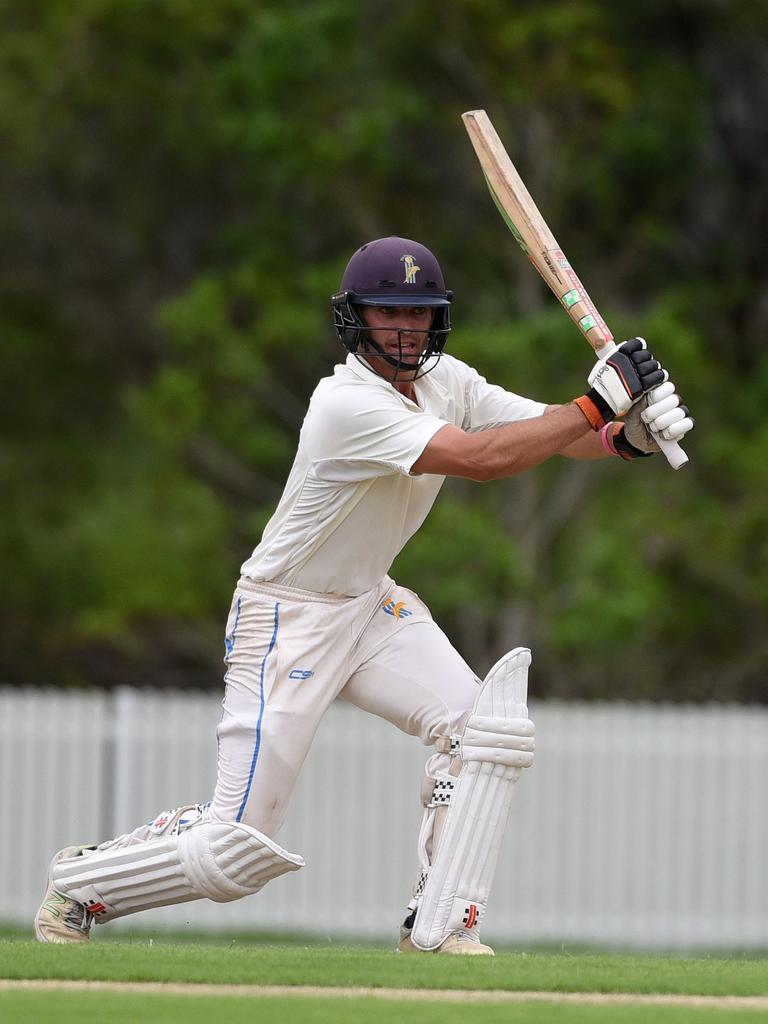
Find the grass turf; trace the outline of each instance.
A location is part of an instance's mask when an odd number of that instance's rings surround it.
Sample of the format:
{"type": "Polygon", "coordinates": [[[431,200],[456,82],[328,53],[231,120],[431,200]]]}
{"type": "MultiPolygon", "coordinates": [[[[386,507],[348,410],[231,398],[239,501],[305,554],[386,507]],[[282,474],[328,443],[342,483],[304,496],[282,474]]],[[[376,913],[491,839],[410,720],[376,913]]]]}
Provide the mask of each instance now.
{"type": "Polygon", "coordinates": [[[734,1024],[738,1021],[750,1024],[765,1021],[765,1011],[675,1007],[650,1007],[575,1005],[526,1003],[514,1004],[457,1004],[410,1002],[387,1003],[369,999],[345,998],[340,999],[251,997],[195,997],[164,995],[151,997],[127,993],[78,993],[0,992],[0,1014],[3,1020],[20,1024],[80,1024],[84,1020],[108,1021],[112,1024],[208,1024],[212,1021],[225,1021],[229,1024],[287,1024],[358,1024],[363,1019],[370,1024],[465,1024],[469,1015],[474,1024],[626,1024],[680,1024],[734,1024]]]}
{"type": "Polygon", "coordinates": [[[700,994],[705,995],[768,995],[768,972],[764,959],[735,958],[598,955],[501,954],[493,958],[474,958],[402,955],[376,950],[334,946],[312,947],[260,945],[226,947],[207,945],[99,941],[86,947],[42,945],[28,940],[0,940],[0,977],[12,979],[77,979],[130,981],[171,981],[221,984],[350,986],[410,988],[700,994]]]}

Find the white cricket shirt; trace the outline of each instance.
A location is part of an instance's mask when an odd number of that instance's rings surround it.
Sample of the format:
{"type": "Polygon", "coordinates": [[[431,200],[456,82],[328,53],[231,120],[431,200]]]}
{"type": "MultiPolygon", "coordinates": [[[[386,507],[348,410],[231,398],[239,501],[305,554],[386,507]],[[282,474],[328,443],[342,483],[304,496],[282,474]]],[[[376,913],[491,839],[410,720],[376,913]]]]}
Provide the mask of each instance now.
{"type": "Polygon", "coordinates": [[[424,521],[445,479],[435,475],[410,476],[410,470],[434,435],[448,423],[471,432],[541,415],[547,406],[488,384],[472,367],[445,354],[432,371],[415,382],[417,404],[402,395],[352,354],[330,376],[321,380],[313,393],[300,435],[297,453],[280,502],[251,558],[241,568],[247,578],[318,592],[356,597],[379,584],[399,552],[424,521]]]}

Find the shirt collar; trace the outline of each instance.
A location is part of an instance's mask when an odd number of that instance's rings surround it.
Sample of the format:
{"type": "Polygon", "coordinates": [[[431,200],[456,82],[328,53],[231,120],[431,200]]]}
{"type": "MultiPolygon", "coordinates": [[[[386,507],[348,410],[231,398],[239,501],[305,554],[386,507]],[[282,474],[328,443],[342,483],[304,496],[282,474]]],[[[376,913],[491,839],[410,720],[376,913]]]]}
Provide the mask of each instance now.
{"type": "MultiPolygon", "coordinates": [[[[419,407],[439,417],[449,404],[449,393],[445,387],[434,378],[434,372],[432,371],[415,381],[416,390],[420,400],[419,407]]],[[[372,370],[364,361],[357,358],[354,353],[348,353],[345,365],[361,379],[369,383],[376,383],[384,387],[390,388],[409,406],[415,404],[395,390],[391,384],[372,370]]]]}

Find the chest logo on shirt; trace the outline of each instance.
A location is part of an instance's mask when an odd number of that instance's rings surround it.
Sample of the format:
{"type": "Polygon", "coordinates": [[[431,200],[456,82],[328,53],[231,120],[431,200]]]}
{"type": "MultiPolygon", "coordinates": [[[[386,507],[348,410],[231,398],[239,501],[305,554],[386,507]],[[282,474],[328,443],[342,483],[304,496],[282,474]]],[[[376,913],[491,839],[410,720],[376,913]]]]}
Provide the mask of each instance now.
{"type": "Polygon", "coordinates": [[[393,599],[382,603],[381,608],[388,614],[398,619],[404,618],[412,615],[414,613],[407,609],[404,602],[395,602],[393,599]]]}
{"type": "Polygon", "coordinates": [[[416,284],[416,273],[422,269],[416,265],[415,258],[411,255],[402,255],[401,260],[405,266],[405,276],[404,283],[409,284],[416,284]]]}

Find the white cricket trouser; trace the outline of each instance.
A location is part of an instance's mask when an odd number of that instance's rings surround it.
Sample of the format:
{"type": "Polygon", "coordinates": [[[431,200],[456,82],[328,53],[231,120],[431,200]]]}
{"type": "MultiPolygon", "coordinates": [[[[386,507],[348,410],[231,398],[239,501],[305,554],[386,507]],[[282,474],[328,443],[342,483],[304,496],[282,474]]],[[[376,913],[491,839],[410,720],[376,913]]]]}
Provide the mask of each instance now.
{"type": "MultiPolygon", "coordinates": [[[[240,822],[273,839],[284,820],[293,788],[321,719],[333,700],[340,698],[389,721],[426,744],[461,731],[475,703],[480,682],[436,624],[417,595],[386,578],[376,588],[354,599],[320,594],[241,579],[235,591],[225,637],[227,671],[222,713],[218,728],[218,771],[213,803],[185,808],[187,819],[240,822]]],[[[166,828],[167,812],[158,818],[101,845],[103,849],[117,849],[154,840],[166,828]]],[[[426,812],[419,843],[419,857],[422,868],[433,844],[434,811],[426,812]]],[[[432,753],[421,788],[452,766],[449,753],[432,753]]]]}
{"type": "MultiPolygon", "coordinates": [[[[210,817],[226,821],[240,821],[274,838],[284,819],[292,791],[321,718],[337,697],[388,720],[426,744],[459,731],[475,702],[479,681],[436,624],[420,598],[386,577],[378,587],[354,599],[313,593],[241,579],[235,592],[226,631],[226,686],[218,732],[218,777],[210,817]]],[[[431,768],[448,768],[448,755],[434,755],[431,768]]]]}

